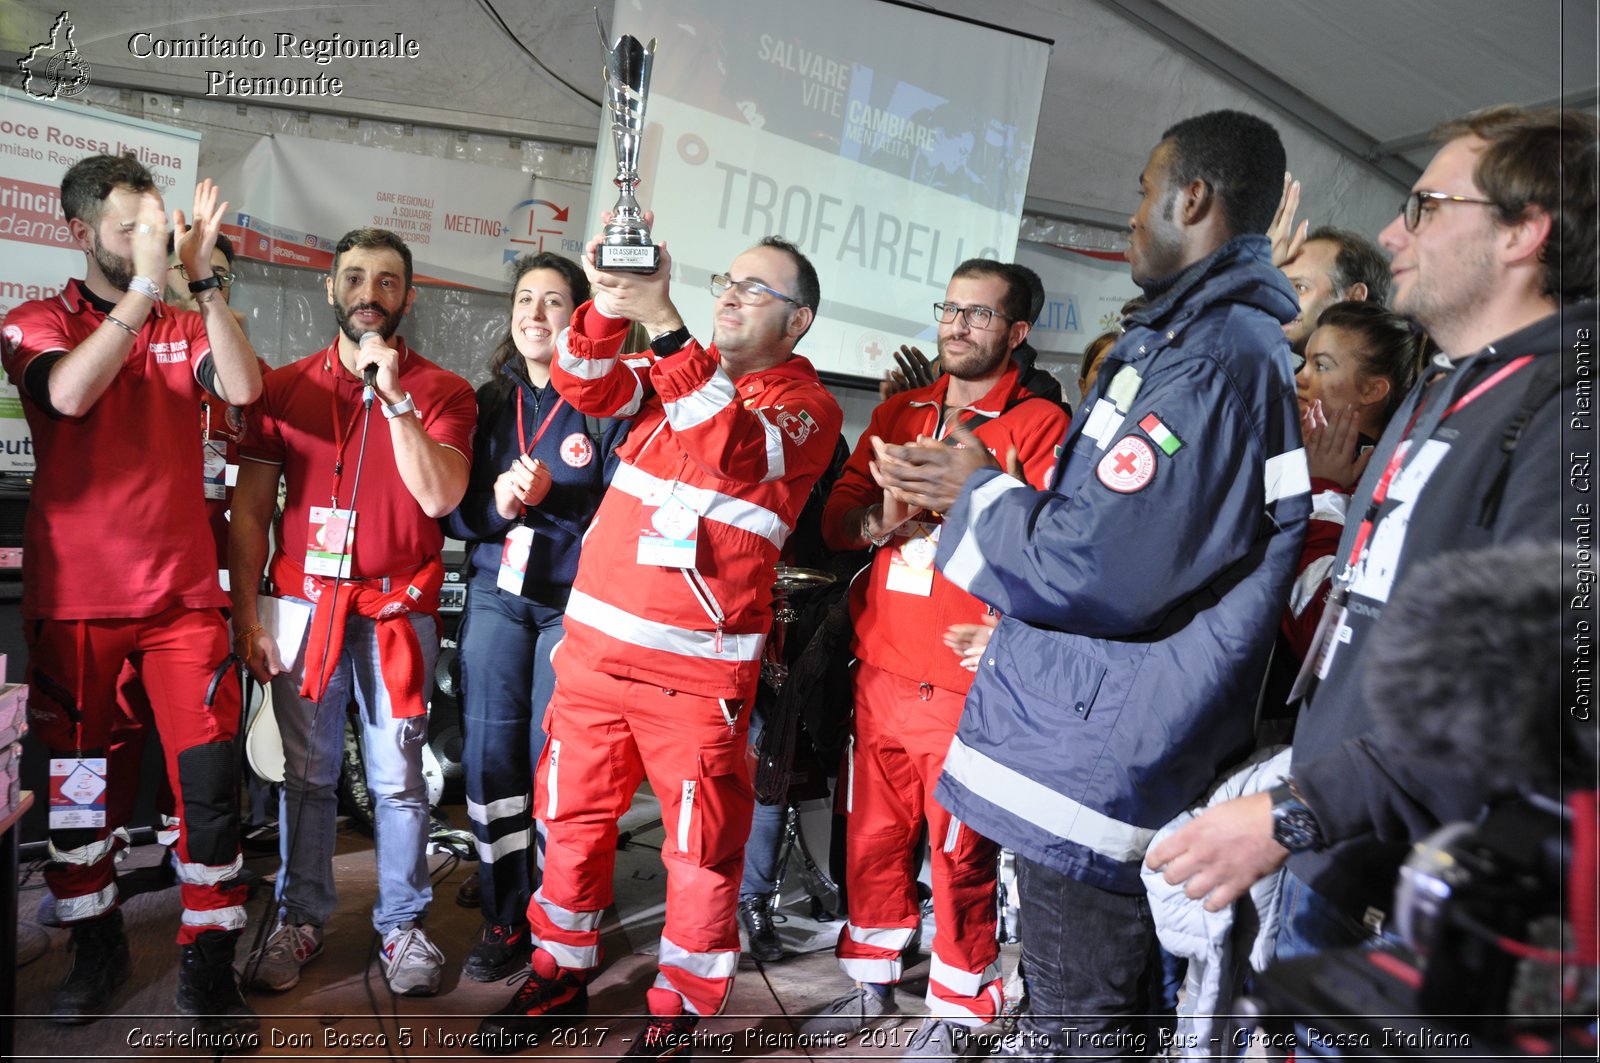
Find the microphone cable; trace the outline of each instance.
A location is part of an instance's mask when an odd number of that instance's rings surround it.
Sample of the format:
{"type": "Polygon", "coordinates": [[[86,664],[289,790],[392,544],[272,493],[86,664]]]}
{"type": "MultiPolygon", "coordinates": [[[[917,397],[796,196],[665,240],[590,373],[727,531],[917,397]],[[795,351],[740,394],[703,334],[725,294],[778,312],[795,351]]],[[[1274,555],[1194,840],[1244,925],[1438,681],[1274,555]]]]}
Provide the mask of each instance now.
{"type": "MultiPolygon", "coordinates": [[[[283,854],[279,876],[287,876],[294,850],[301,840],[300,829],[305,809],[310,767],[317,747],[318,727],[326,694],[325,681],[323,695],[314,702],[302,764],[301,791],[291,830],[281,839],[280,850],[283,854]]],[[[364,371],[363,416],[349,510],[353,518],[359,514],[357,507],[375,390],[376,365],[369,365],[364,371]]],[[[258,946],[250,955],[240,986],[242,995],[247,995],[264,956],[264,947],[258,930],[258,946]]],[[[325,595],[330,609],[337,607],[338,593],[345,579],[346,564],[341,563],[336,569],[332,590],[325,595]]],[[[332,639],[324,639],[317,675],[321,680],[325,677],[332,639]]],[[[279,886],[276,886],[268,898],[274,909],[270,922],[276,929],[279,886]]],[[[286,772],[282,802],[287,806],[290,796],[288,777],[286,772]]],[[[314,626],[316,609],[322,604],[320,600],[312,604],[312,614],[307,627],[314,626]]],[[[362,335],[363,342],[370,336],[381,338],[375,333],[369,332],[362,335]]],[[[264,930],[269,921],[264,919],[260,927],[264,930]]],[[[296,691],[296,702],[302,701],[296,691]]],[[[272,711],[278,711],[275,700],[272,711]]],[[[342,738],[338,749],[342,750],[342,738]]]]}

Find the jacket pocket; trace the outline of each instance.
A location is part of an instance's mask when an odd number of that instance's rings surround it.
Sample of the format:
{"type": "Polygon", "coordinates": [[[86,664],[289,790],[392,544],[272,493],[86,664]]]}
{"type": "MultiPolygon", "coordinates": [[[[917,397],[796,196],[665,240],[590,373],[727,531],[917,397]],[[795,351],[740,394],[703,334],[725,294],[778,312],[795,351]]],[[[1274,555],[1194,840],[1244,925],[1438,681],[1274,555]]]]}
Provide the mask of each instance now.
{"type": "Polygon", "coordinates": [[[995,655],[997,666],[1009,685],[1014,683],[1044,705],[1064,705],[1077,719],[1087,720],[1094,709],[1108,670],[1105,664],[1072,649],[1051,633],[1012,629],[999,642],[995,655]]]}
{"type": "Polygon", "coordinates": [[[696,777],[681,781],[676,829],[677,848],[691,863],[701,867],[716,867],[740,856],[753,810],[753,793],[748,771],[745,737],[742,733],[733,739],[702,747],[698,753],[696,777]]]}

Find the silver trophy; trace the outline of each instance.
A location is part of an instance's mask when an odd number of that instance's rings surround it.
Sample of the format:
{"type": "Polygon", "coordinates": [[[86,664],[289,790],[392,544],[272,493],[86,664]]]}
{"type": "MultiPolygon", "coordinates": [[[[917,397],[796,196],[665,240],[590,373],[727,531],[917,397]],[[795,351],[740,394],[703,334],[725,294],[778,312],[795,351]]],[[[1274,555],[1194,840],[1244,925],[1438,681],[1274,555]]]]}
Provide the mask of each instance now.
{"type": "Polygon", "coordinates": [[[656,43],[653,37],[647,46],[631,35],[621,35],[610,45],[604,72],[618,170],[614,182],[620,194],[595,255],[595,267],[606,271],[654,274],[660,266],[660,249],[653,241],[642,210],[633,192],[639,183],[638,167],[651,70],[656,43]]]}

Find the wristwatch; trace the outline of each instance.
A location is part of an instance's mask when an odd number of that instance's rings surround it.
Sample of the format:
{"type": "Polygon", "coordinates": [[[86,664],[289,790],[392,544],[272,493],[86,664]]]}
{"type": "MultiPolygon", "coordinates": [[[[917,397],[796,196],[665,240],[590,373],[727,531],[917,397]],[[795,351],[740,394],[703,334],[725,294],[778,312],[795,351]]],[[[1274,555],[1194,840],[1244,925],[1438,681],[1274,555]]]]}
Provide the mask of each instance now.
{"type": "Polygon", "coordinates": [[[162,292],[159,286],[150,278],[143,276],[133,276],[127,286],[128,290],[144,295],[155,303],[161,301],[162,292]]]}
{"type": "Polygon", "coordinates": [[[687,326],[682,326],[677,329],[663,333],[651,340],[650,347],[653,353],[658,357],[666,357],[683,348],[691,338],[691,334],[687,326]]]}
{"type": "Polygon", "coordinates": [[[1315,815],[1297,793],[1291,780],[1285,779],[1283,783],[1269,790],[1274,840],[1293,854],[1323,848],[1326,843],[1315,815]]]}
{"type": "Polygon", "coordinates": [[[416,404],[408,391],[402,400],[392,405],[382,404],[381,408],[385,418],[391,420],[395,418],[416,411],[416,404]]]}
{"type": "Polygon", "coordinates": [[[208,289],[216,288],[220,289],[223,285],[220,277],[213,273],[199,280],[188,281],[188,291],[192,294],[198,294],[208,289]]]}

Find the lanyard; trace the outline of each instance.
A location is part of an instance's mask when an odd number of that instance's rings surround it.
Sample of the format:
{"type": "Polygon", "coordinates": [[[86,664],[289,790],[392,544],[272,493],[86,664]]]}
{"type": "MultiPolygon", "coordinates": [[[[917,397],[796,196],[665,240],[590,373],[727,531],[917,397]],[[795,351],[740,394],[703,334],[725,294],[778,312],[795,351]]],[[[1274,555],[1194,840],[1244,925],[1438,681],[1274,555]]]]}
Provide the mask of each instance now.
{"type": "Polygon", "coordinates": [[[516,410],[519,448],[522,454],[531,454],[555,416],[564,405],[564,399],[559,397],[551,411],[546,415],[535,434],[531,443],[525,440],[524,425],[523,403],[519,395],[516,410]]]}
{"type": "MultiPolygon", "coordinates": [[[[1375,526],[1378,511],[1386,499],[1394,478],[1402,469],[1406,461],[1421,450],[1411,437],[1421,413],[1420,402],[1374,487],[1367,510],[1357,531],[1345,569],[1346,573],[1353,572],[1375,526]]],[[[1430,439],[1441,424],[1533,361],[1533,355],[1526,355],[1511,361],[1486,378],[1453,403],[1447,406],[1438,417],[1425,425],[1427,431],[1417,434],[1423,443],[1430,439]]]]}

